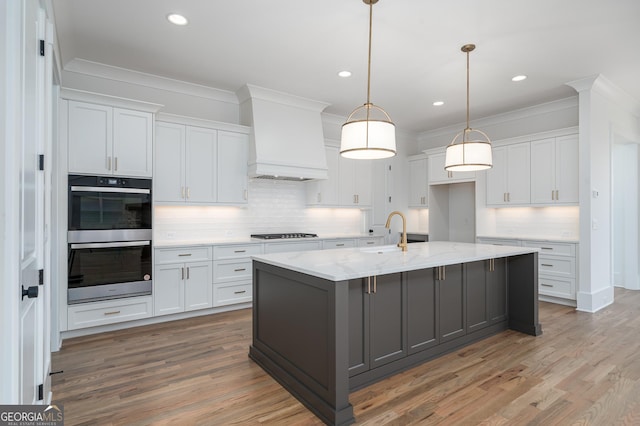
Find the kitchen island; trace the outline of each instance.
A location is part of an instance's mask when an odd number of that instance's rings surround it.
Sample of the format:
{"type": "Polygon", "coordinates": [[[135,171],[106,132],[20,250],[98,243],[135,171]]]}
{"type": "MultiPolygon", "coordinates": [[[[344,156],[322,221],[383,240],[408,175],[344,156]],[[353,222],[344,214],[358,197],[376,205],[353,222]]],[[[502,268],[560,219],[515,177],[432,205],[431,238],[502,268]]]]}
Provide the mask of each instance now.
{"type": "Polygon", "coordinates": [[[412,243],[406,253],[394,246],[270,254],[253,256],[253,340],[248,355],[328,425],[354,423],[353,409],[348,398],[350,392],[444,354],[507,329],[512,329],[535,336],[542,333],[538,318],[538,248],[445,242],[412,243]]]}

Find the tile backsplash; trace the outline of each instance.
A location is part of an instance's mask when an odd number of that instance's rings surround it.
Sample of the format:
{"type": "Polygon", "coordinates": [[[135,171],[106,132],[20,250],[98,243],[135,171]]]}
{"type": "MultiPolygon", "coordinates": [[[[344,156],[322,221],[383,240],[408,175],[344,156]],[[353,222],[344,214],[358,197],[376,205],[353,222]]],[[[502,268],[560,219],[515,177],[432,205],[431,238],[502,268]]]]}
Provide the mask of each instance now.
{"type": "Polygon", "coordinates": [[[321,235],[344,234],[357,234],[365,231],[366,213],[358,209],[344,208],[311,208],[306,206],[306,185],[302,182],[256,180],[249,181],[249,204],[243,207],[217,206],[155,206],[154,211],[154,241],[159,242],[175,240],[184,241],[194,241],[247,238],[254,233],[309,232],[321,235]]]}
{"type": "Polygon", "coordinates": [[[518,236],[526,237],[572,239],[579,240],[579,208],[575,206],[556,206],[552,207],[537,207],[505,208],[493,209],[495,216],[494,229],[478,229],[478,235],[518,236]]]}

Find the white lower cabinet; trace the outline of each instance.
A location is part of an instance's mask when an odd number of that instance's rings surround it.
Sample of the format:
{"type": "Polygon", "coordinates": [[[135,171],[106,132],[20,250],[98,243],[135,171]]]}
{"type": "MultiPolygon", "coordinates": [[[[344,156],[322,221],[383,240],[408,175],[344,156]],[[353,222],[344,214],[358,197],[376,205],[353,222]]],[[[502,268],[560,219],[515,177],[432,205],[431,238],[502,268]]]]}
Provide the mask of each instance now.
{"type": "Polygon", "coordinates": [[[328,240],[323,240],[322,245],[322,249],[349,248],[356,247],[356,239],[330,239],[328,240]]]}
{"type": "Polygon", "coordinates": [[[262,244],[247,244],[245,245],[228,245],[214,246],[213,251],[214,263],[213,304],[215,307],[248,302],[252,302],[252,261],[250,255],[262,254],[262,244]]]}
{"type": "Polygon", "coordinates": [[[367,247],[383,245],[384,243],[384,237],[380,236],[376,237],[369,237],[359,238],[357,242],[358,247],[367,247]]]}
{"type": "Polygon", "coordinates": [[[209,308],[213,306],[213,281],[212,276],[213,264],[211,258],[212,247],[181,247],[167,249],[163,248],[155,250],[155,262],[153,299],[155,316],[165,315],[188,311],[209,308]]]}
{"type": "Polygon", "coordinates": [[[67,311],[68,317],[68,330],[73,330],[128,321],[152,317],[153,313],[153,305],[152,296],[141,296],[104,301],[78,304],[69,306],[67,311]]]}

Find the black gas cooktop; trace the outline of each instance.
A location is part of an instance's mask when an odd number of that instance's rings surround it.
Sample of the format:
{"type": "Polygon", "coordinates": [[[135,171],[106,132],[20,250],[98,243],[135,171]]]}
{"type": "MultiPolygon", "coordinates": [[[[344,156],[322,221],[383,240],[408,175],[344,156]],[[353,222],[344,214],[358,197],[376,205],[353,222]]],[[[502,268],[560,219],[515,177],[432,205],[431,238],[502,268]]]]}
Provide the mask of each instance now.
{"type": "Polygon", "coordinates": [[[317,234],[307,233],[276,233],[272,234],[252,234],[251,237],[261,239],[283,239],[304,238],[312,238],[317,237],[317,234]]]}

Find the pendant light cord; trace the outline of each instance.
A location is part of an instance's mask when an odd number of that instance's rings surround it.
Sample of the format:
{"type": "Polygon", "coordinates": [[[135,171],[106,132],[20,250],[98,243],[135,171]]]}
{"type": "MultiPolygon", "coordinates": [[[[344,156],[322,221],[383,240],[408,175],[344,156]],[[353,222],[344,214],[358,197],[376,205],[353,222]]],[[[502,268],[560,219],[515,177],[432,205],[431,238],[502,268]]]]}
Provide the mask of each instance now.
{"type": "Polygon", "coordinates": [[[470,130],[470,117],[469,112],[470,108],[469,97],[470,92],[469,73],[469,51],[466,52],[467,60],[467,67],[466,72],[467,86],[466,84],[467,95],[466,110],[467,108],[466,115],[466,119],[467,123],[466,130],[470,130]]]}
{"type": "Polygon", "coordinates": [[[371,62],[372,40],[372,22],[373,2],[368,3],[370,7],[369,26],[368,53],[368,61],[367,84],[367,100],[366,104],[367,108],[367,122],[369,119],[369,114],[371,102],[370,103],[371,70],[371,62]]]}

